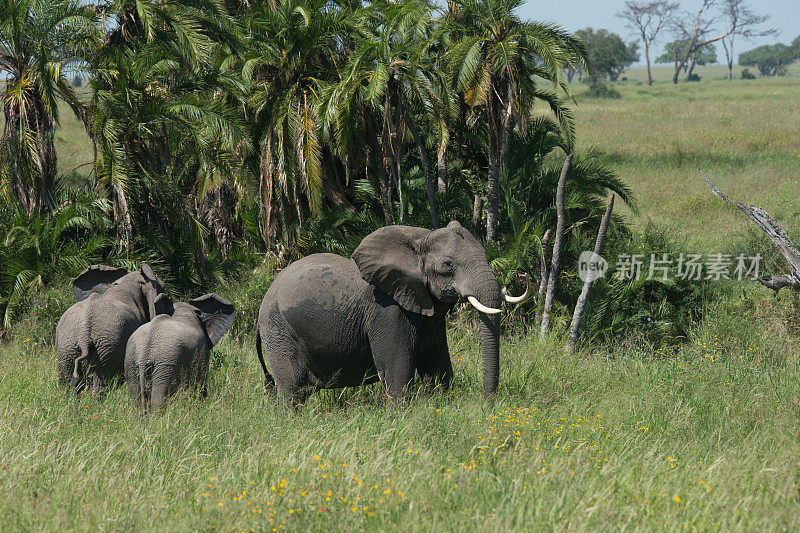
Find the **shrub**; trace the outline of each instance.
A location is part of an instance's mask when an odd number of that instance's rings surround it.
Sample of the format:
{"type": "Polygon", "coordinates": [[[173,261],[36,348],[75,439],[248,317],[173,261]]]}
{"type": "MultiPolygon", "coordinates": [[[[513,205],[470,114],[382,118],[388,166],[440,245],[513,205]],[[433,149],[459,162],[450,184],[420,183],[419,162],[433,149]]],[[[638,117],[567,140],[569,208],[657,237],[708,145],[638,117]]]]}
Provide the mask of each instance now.
{"type": "Polygon", "coordinates": [[[615,99],[621,98],[621,93],[612,87],[609,86],[604,83],[593,83],[584,94],[585,97],[592,98],[615,99]]]}
{"type": "Polygon", "coordinates": [[[748,69],[750,68],[746,68],[741,71],[741,79],[756,79],[756,76],[748,69]]]}
{"type": "Polygon", "coordinates": [[[669,234],[649,223],[641,235],[625,235],[612,239],[604,255],[610,264],[605,277],[598,279],[593,287],[584,331],[585,335],[615,342],[635,332],[653,346],[660,346],[686,340],[695,324],[701,319],[705,305],[713,294],[708,282],[704,280],[696,281],[677,277],[677,265],[675,260],[681,252],[685,252],[669,234]],[[622,254],[642,254],[641,276],[637,279],[617,279],[612,276],[622,254]],[[661,257],[665,252],[673,261],[668,270],[667,280],[663,280],[658,276],[648,280],[648,270],[651,254],[661,257]]]}

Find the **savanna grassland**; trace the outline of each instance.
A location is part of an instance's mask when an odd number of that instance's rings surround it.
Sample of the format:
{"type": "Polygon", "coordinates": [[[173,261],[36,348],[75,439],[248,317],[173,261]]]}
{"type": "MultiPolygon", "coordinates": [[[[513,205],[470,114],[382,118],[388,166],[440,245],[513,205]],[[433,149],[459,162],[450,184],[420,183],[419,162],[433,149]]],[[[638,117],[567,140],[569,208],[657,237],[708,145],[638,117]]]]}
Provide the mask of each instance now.
{"type": "MultiPolygon", "coordinates": [[[[290,414],[264,393],[253,340],[255,313],[270,276],[258,269],[244,281],[216,289],[237,305],[239,321],[215,350],[208,399],[176,396],[163,416],[144,419],[130,407],[126,388],[118,386],[102,403],[86,395],[76,400],[56,386],[53,332],[58,315],[73,301],[68,289],[44,294],[0,351],[0,511],[4,530],[213,530],[217,531],[330,530],[649,530],[796,530],[800,522],[800,378],[798,374],[800,301],[786,292],[777,299],[757,284],[719,284],[690,337],[656,349],[633,337],[566,355],[557,336],[543,343],[518,328],[502,337],[500,392],[492,405],[483,400],[474,311],[457,312],[449,336],[457,380],[449,393],[415,393],[406,401],[389,406],[377,387],[314,394],[299,414],[290,414]]],[[[626,213],[635,229],[651,223],[701,253],[755,248],[770,253],[764,237],[751,231],[747,220],[708,192],[698,172],[702,170],[732,197],[766,207],[794,236],[800,220],[800,77],[725,82],[708,75],[700,83],[646,87],[633,81],[617,84],[621,100],[586,99],[576,87],[579,148],[595,147],[635,190],[639,213],[626,213]]],[[[59,134],[64,171],[90,160],[83,138],[66,117],[59,134]]]]}

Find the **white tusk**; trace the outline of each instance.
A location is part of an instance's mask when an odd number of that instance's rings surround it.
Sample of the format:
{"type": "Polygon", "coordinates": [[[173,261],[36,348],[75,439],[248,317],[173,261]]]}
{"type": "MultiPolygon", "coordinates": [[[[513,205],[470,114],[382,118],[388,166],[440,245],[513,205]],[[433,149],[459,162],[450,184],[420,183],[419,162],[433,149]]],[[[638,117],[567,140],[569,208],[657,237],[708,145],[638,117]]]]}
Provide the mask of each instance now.
{"type": "Polygon", "coordinates": [[[496,314],[501,312],[501,309],[497,309],[485,306],[481,304],[479,300],[473,296],[468,296],[467,299],[471,305],[472,305],[479,311],[486,314],[496,314]]]}
{"type": "Polygon", "coordinates": [[[526,277],[526,290],[521,296],[515,297],[508,295],[505,286],[502,290],[504,300],[508,303],[517,304],[521,303],[528,299],[530,295],[530,284],[526,277]]]}

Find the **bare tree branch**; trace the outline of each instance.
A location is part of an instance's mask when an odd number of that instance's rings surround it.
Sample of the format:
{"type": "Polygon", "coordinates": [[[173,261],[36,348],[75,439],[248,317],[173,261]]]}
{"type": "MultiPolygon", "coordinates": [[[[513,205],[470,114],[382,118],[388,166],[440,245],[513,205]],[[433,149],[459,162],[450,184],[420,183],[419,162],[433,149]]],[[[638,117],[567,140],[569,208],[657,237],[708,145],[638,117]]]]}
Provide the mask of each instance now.
{"type": "Polygon", "coordinates": [[[759,282],[777,292],[784,287],[789,286],[800,291],[800,253],[781,227],[764,209],[749,205],[730,199],[701,172],[710,190],[728,204],[736,206],[750,218],[758,227],[762,229],[776,246],[787,261],[791,269],[791,274],[779,277],[765,276],[759,278],[759,282]]]}
{"type": "Polygon", "coordinates": [[[745,39],[768,36],[776,34],[777,30],[773,28],[761,29],[757,28],[769,20],[770,15],[757,15],[745,4],[745,0],[724,0],[721,10],[725,32],[729,32],[728,37],[723,38],[721,42],[725,52],[728,69],[727,79],[732,80],[732,68],[735,57],[734,52],[734,42],[737,35],[741,36],[745,39]],[[731,28],[738,28],[737,32],[732,32],[731,28]]]}
{"type": "MultiPolygon", "coordinates": [[[[756,36],[760,31],[755,27],[766,21],[768,17],[756,16],[743,4],[745,0],[722,0],[721,5],[719,0],[703,0],[702,4],[696,13],[686,13],[685,18],[674,17],[672,21],[672,25],[677,37],[688,42],[685,56],[676,64],[672,82],[677,84],[680,71],[692,55],[698,50],[714,42],[722,41],[727,55],[729,46],[732,59],[733,37],[737,35],[756,36]],[[723,25],[722,29],[714,29],[719,17],[723,19],[723,25]],[[716,16],[711,14],[711,9],[719,5],[719,11],[716,16]],[[725,38],[731,38],[729,42],[725,43],[725,38]]],[[[771,30],[764,30],[766,36],[774,32],[771,30]]]]}

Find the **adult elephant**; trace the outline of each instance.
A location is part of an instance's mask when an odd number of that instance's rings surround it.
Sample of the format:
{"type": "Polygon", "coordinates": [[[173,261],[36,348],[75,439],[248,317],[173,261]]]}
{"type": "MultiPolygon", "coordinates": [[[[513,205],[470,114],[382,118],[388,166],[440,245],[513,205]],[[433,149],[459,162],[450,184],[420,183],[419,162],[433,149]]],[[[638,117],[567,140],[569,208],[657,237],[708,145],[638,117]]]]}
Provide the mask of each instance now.
{"type": "Polygon", "coordinates": [[[156,316],[155,302],[158,295],[164,292],[163,282],[155,275],[149,265],[142,263],[141,267],[134,272],[104,265],[93,265],[84,270],[73,282],[73,291],[77,302],[62,315],[56,328],[58,381],[61,386],[71,386],[79,391],[85,387],[87,375],[93,373],[93,389],[102,394],[111,378],[122,374],[127,341],[137,328],[156,316]]]}
{"type": "Polygon", "coordinates": [[[447,343],[445,318],[447,313],[460,298],[465,298],[480,311],[484,393],[491,396],[497,391],[499,368],[499,308],[502,301],[521,302],[528,294],[515,298],[504,296],[487,261],[485,250],[469,232],[455,221],[436,231],[406,226],[390,226],[379,229],[366,237],[355,251],[352,260],[332,254],[313,254],[293,263],[279,273],[264,297],[259,311],[256,346],[268,388],[274,385],[289,404],[297,406],[315,389],[355,386],[380,380],[391,397],[401,396],[417,372],[428,385],[437,381],[448,387],[453,373],[447,343]],[[261,349],[266,352],[273,378],[267,369],[261,349]]]}

